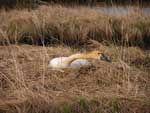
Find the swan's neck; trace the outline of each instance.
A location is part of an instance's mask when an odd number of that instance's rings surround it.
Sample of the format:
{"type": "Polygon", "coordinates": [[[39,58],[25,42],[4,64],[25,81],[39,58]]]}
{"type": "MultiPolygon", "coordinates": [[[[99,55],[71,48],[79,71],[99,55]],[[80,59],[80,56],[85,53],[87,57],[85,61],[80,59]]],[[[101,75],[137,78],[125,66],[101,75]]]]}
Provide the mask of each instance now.
{"type": "Polygon", "coordinates": [[[79,53],[72,55],[67,58],[64,63],[67,65],[70,65],[74,60],[79,59],[86,59],[91,58],[89,54],[84,54],[79,53]]]}

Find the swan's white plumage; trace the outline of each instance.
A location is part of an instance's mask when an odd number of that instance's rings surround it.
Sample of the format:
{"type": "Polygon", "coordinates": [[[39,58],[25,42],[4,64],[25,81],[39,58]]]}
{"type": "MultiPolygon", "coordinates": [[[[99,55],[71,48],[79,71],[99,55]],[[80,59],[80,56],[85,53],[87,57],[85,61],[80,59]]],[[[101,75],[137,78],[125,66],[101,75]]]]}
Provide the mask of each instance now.
{"type": "Polygon", "coordinates": [[[104,60],[110,62],[110,59],[103,54],[102,52],[95,50],[95,51],[84,53],[78,53],[71,55],[67,57],[59,57],[52,59],[49,63],[49,67],[51,67],[55,69],[70,68],[78,68],[90,65],[90,61],[89,63],[88,59],[97,59],[97,60],[99,59],[104,60]]]}
{"type": "Polygon", "coordinates": [[[60,57],[52,59],[49,63],[49,67],[56,68],[80,68],[81,67],[90,65],[90,62],[86,59],[77,59],[70,63],[72,64],[68,65],[67,65],[63,62],[69,57],[60,57]]]}

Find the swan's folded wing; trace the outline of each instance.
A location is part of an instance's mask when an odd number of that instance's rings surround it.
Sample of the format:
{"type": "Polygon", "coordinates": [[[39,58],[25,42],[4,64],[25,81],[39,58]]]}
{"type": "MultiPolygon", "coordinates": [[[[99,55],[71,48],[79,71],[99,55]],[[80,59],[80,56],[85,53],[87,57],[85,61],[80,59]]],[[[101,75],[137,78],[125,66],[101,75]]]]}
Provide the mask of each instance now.
{"type": "Polygon", "coordinates": [[[74,60],[70,65],[71,68],[78,68],[90,65],[90,62],[88,60],[84,59],[76,59],[78,60],[74,60]]]}
{"type": "Polygon", "coordinates": [[[59,58],[55,58],[50,61],[49,62],[48,67],[59,68],[61,68],[66,67],[63,62],[64,62],[65,59],[66,61],[67,57],[57,57],[59,58]]]}

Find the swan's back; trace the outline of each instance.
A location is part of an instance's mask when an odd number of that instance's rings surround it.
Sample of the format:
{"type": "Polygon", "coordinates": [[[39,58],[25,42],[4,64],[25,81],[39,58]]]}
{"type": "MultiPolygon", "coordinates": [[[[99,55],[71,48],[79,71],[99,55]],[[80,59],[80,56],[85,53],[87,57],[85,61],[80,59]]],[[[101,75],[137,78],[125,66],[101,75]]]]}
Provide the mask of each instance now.
{"type": "Polygon", "coordinates": [[[85,59],[77,59],[73,61],[70,65],[67,65],[63,62],[69,57],[57,57],[59,58],[55,58],[50,61],[48,66],[54,68],[80,68],[81,67],[90,65],[89,61],[85,59]]]}

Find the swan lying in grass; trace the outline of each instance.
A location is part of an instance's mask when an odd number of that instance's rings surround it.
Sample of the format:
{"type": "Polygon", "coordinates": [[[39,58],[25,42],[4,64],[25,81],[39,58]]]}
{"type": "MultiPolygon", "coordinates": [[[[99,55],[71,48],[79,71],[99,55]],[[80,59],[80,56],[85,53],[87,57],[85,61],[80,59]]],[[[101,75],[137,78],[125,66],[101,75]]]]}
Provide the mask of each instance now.
{"type": "Polygon", "coordinates": [[[94,51],[86,53],[77,53],[72,55],[68,57],[59,57],[52,59],[49,63],[49,67],[51,67],[55,69],[71,68],[79,68],[85,66],[87,66],[91,64],[88,60],[89,59],[97,59],[101,60],[99,59],[109,62],[111,62],[110,58],[105,55],[101,52],[96,50],[97,51],[94,51]]]}

